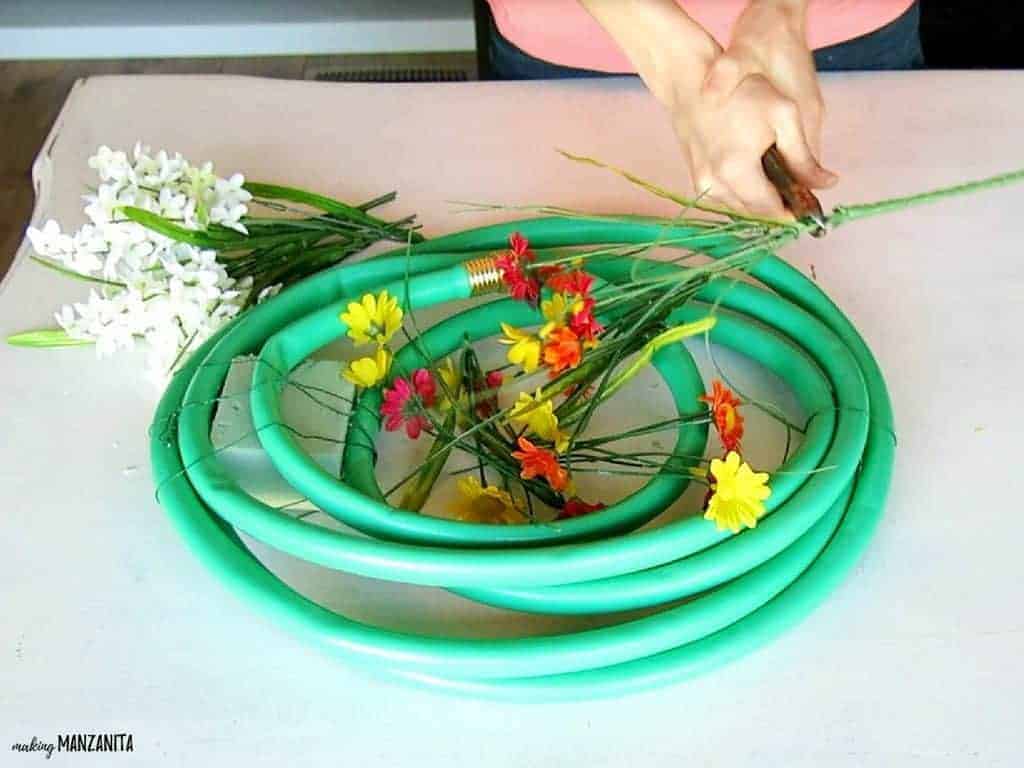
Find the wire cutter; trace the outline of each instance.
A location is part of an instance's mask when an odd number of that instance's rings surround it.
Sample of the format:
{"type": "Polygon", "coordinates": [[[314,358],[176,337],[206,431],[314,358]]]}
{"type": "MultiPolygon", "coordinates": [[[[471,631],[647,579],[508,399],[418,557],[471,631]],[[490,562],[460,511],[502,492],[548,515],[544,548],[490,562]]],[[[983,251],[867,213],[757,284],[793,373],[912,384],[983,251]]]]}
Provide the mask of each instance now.
{"type": "Polygon", "coordinates": [[[788,209],[799,219],[810,221],[815,226],[810,231],[813,236],[820,237],[825,236],[827,222],[820,203],[816,196],[809,189],[795,178],[777,147],[773,145],[762,157],[762,165],[766,175],[778,191],[788,209]]]}

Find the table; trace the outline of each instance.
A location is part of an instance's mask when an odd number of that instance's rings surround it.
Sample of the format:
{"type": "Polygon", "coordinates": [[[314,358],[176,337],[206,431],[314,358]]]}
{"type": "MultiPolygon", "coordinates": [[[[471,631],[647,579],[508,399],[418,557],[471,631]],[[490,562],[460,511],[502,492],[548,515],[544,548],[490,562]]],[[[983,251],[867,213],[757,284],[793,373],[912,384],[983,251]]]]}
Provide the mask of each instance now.
{"type": "MultiPolygon", "coordinates": [[[[806,622],[763,651],[703,678],[621,700],[527,706],[464,700],[380,682],[311,650],[234,599],[186,550],[153,498],[145,435],[156,394],[142,379],[140,359],[127,355],[97,364],[89,349],[43,352],[0,347],[4,439],[0,445],[0,494],[7,544],[0,566],[3,593],[0,747],[66,732],[132,732],[135,753],[116,757],[125,764],[573,765],[854,765],[1005,766],[1021,764],[1023,558],[1015,535],[1024,489],[1021,463],[1024,296],[1024,186],[847,226],[823,240],[797,243],[785,255],[816,278],[858,325],[887,374],[898,422],[898,460],[887,516],[857,572],[806,622]]],[[[459,215],[446,200],[555,204],[593,211],[671,212],[665,206],[598,169],[569,165],[550,149],[561,147],[623,165],[658,184],[679,188],[684,169],[667,122],[634,80],[381,86],[320,84],[223,77],[91,78],[74,89],[35,166],[38,200],[33,220],[79,221],[87,158],[100,143],[129,148],[138,138],[264,180],[300,185],[356,201],[398,188],[397,214],[419,212],[429,234],[497,220],[509,214],[459,215]]],[[[871,201],[1021,166],[1022,75],[998,72],[826,76],[828,163],[844,177],[827,203],[871,201]]],[[[29,263],[24,249],[0,289],[0,334],[48,324],[52,309],[84,290],[29,263]]],[[[388,606],[338,590],[328,601],[381,618],[388,606]]],[[[434,604],[406,598],[404,620],[414,624],[434,604]]],[[[15,765],[43,759],[11,753],[15,765]]]]}

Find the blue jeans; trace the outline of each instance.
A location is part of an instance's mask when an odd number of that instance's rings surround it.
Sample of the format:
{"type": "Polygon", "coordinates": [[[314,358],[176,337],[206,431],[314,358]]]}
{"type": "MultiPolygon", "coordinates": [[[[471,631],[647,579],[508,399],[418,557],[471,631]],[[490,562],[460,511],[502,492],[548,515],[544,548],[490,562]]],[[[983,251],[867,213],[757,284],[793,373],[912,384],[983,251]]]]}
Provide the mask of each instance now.
{"type": "MultiPolygon", "coordinates": [[[[913,69],[925,65],[919,33],[920,8],[916,1],[911,8],[898,18],[880,29],[859,37],[814,51],[815,64],[819,71],[913,69]]],[[[490,24],[491,34],[489,56],[492,76],[497,79],[509,80],[596,77],[607,76],[607,73],[558,65],[529,55],[500,35],[492,19],[490,24]]]]}

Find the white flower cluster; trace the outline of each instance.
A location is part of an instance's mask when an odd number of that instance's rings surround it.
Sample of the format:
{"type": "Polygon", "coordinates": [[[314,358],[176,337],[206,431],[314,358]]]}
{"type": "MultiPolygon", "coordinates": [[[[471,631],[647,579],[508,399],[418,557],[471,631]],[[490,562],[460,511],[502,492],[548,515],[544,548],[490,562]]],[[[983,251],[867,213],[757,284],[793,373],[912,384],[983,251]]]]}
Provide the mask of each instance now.
{"type": "Polygon", "coordinates": [[[64,234],[56,221],[48,220],[42,228],[30,228],[27,234],[38,255],[93,280],[96,285],[85,302],[62,307],[55,317],[71,338],[95,341],[97,356],[104,357],[144,339],[148,348],[148,370],[155,379],[164,381],[183,351],[193,349],[242,309],[252,289],[252,278],[232,279],[213,251],[182,243],[151,231],[119,214],[120,207],[133,206],[165,217],[189,229],[205,229],[211,222],[246,233],[243,223],[251,196],[242,186],[245,180],[239,173],[227,179],[216,177],[211,163],[193,167],[179,154],[170,155],[162,150],[155,154],[138,144],[131,155],[103,146],[89,162],[101,181],[93,194],[85,195],[85,212],[90,221],[73,234],[64,234]]]}

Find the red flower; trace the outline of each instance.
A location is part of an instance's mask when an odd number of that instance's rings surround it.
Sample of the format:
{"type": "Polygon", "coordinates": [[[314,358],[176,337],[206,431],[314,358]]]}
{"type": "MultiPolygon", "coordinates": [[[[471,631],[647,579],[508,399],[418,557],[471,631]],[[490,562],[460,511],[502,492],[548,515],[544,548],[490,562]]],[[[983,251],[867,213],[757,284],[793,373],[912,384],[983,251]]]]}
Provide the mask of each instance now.
{"type": "Polygon", "coordinates": [[[432,406],[436,399],[436,383],[430,372],[422,368],[415,371],[410,380],[400,377],[395,377],[391,387],[383,390],[384,397],[380,407],[381,416],[385,418],[385,428],[389,431],[396,431],[404,424],[407,435],[412,439],[417,439],[423,429],[430,424],[424,412],[424,408],[432,406]]]}
{"type": "Polygon", "coordinates": [[[519,256],[510,251],[501,254],[495,260],[496,265],[501,273],[503,281],[508,288],[511,296],[518,300],[536,303],[540,293],[540,286],[538,281],[529,274],[523,271],[519,256]]]}
{"type": "Polygon", "coordinates": [[[605,508],[606,504],[599,502],[594,504],[590,504],[577,497],[573,497],[566,501],[563,507],[557,516],[557,519],[564,519],[582,516],[605,508]]]}
{"type": "Polygon", "coordinates": [[[492,370],[486,374],[486,385],[488,389],[496,390],[502,386],[504,375],[500,370],[492,370]]]}
{"type": "Polygon", "coordinates": [[[503,383],[503,373],[498,370],[493,370],[487,373],[483,382],[478,382],[475,391],[484,394],[481,399],[476,400],[476,411],[480,418],[487,419],[499,410],[497,393],[503,383]]]}
{"type": "Polygon", "coordinates": [[[541,281],[546,283],[552,277],[563,272],[564,267],[560,264],[541,264],[536,267],[535,270],[538,277],[541,281]]]}
{"type": "Polygon", "coordinates": [[[583,308],[579,311],[572,314],[569,320],[569,328],[581,339],[585,341],[594,341],[596,338],[604,329],[603,325],[597,321],[593,314],[595,303],[593,298],[588,297],[583,300],[583,308]]]}
{"type": "Polygon", "coordinates": [[[551,368],[550,373],[553,378],[565,370],[574,368],[579,365],[582,355],[582,346],[579,338],[573,330],[567,327],[560,327],[552,330],[547,336],[543,350],[543,361],[551,368]]]}
{"type": "Polygon", "coordinates": [[[713,381],[712,393],[700,396],[699,400],[709,404],[716,428],[723,446],[727,452],[732,451],[740,452],[740,446],[744,431],[744,419],[737,409],[741,402],[731,390],[724,386],[722,382],[717,379],[713,381]]]}
{"type": "Polygon", "coordinates": [[[568,272],[560,272],[548,278],[547,285],[553,291],[584,297],[588,296],[594,280],[593,276],[579,270],[575,270],[568,272]]]}
{"type": "Polygon", "coordinates": [[[568,473],[558,462],[556,455],[550,451],[535,445],[526,438],[521,436],[517,441],[521,450],[513,452],[512,456],[520,462],[521,468],[520,477],[527,480],[542,476],[547,481],[553,490],[560,491],[567,487],[569,479],[568,473]]]}
{"type": "Polygon", "coordinates": [[[509,243],[511,252],[519,259],[528,262],[534,261],[536,257],[535,253],[529,249],[529,244],[527,238],[517,231],[512,233],[509,237],[509,243]]]}
{"type": "Polygon", "coordinates": [[[498,255],[495,259],[495,263],[497,267],[501,272],[503,278],[507,283],[517,278],[521,279],[524,275],[518,258],[513,253],[506,251],[498,255]]]}

